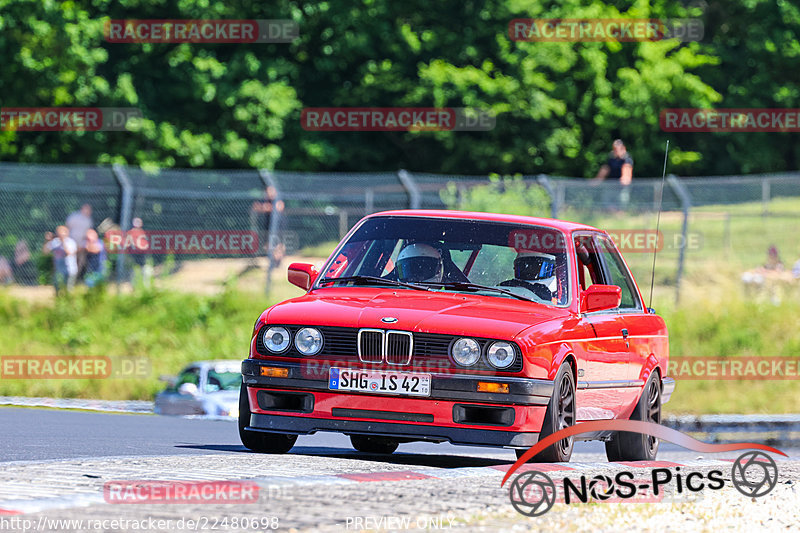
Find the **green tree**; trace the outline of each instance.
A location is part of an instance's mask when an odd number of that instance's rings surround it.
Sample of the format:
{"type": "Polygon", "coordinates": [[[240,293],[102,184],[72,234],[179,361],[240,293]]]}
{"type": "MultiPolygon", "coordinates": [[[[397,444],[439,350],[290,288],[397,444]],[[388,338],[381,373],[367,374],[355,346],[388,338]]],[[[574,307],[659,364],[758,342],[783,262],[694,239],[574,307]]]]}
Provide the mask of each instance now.
{"type": "Polygon", "coordinates": [[[87,0],[64,2],[49,0],[0,0],[0,53],[4,59],[0,101],[3,106],[131,106],[141,108],[145,118],[132,132],[0,132],[0,159],[26,162],[99,163],[121,162],[158,167],[276,168],[300,170],[408,170],[468,174],[549,174],[591,177],[597,170],[615,137],[625,138],[636,161],[636,176],[659,175],[663,141],[674,139],[671,170],[680,173],[750,172],[798,168],[798,149],[787,134],[664,134],[658,126],[659,111],[671,107],[798,107],[798,75],[793,63],[798,55],[798,8],[786,0],[737,0],[685,6],[676,0],[596,1],[485,0],[392,2],[388,0],[275,1],[268,4],[246,0],[87,0]],[[256,19],[289,18],[300,24],[300,37],[290,44],[113,44],[103,38],[103,22],[108,18],[256,19]],[[478,107],[497,114],[496,128],[488,132],[310,132],[300,128],[301,108],[335,106],[478,107]],[[508,34],[508,22],[515,18],[668,18],[701,16],[707,27],[703,43],[655,42],[513,42],[508,34]]]}

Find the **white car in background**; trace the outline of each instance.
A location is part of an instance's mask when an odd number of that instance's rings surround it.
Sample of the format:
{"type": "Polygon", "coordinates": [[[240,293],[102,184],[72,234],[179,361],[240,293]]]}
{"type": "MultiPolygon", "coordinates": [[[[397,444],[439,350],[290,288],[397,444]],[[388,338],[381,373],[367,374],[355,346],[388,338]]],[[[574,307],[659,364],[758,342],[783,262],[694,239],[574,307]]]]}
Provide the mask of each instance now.
{"type": "Polygon", "coordinates": [[[184,368],[177,377],[161,377],[170,384],[165,390],[156,395],[154,409],[155,414],[172,415],[198,415],[217,416],[237,418],[239,413],[238,404],[241,381],[241,361],[235,360],[197,361],[184,368]]]}

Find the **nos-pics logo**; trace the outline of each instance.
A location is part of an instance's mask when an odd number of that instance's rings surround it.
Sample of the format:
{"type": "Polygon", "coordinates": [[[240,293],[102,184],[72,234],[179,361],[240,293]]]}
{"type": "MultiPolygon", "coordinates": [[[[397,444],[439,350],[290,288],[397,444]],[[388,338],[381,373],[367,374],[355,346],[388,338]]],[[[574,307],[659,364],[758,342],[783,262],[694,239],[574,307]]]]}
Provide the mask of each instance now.
{"type": "MultiPolygon", "coordinates": [[[[633,472],[623,471],[610,475],[598,475],[591,478],[582,475],[577,479],[564,478],[557,484],[546,474],[537,470],[529,470],[518,475],[510,484],[509,493],[511,504],[521,514],[531,517],[541,516],[549,511],[557,501],[567,503],[614,500],[623,502],[649,490],[656,497],[667,487],[673,487],[676,493],[690,492],[695,493],[706,489],[719,490],[725,486],[726,480],[721,469],[716,469],[705,472],[682,472],[680,467],[670,468],[652,468],[650,479],[635,479],[633,472]]],[[[552,443],[573,435],[604,430],[633,432],[647,434],[675,443],[692,450],[712,453],[746,449],[764,450],[786,456],[782,451],[765,445],[753,443],[714,444],[704,443],[675,430],[655,423],[624,420],[586,422],[560,430],[537,443],[511,467],[502,481],[501,486],[526,462],[552,443]]],[[[736,490],[748,497],[754,498],[764,496],[773,490],[777,483],[778,471],[776,462],[763,451],[748,451],[737,458],[731,466],[730,479],[736,490]]]]}

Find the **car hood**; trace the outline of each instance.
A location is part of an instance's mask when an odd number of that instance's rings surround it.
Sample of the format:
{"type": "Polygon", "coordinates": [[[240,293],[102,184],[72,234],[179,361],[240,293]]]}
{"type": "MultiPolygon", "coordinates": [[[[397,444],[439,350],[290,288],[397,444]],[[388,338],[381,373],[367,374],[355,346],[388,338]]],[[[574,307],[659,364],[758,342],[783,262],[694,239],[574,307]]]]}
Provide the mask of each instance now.
{"type": "Polygon", "coordinates": [[[510,298],[478,295],[466,293],[431,292],[401,289],[365,288],[327,288],[313,291],[305,295],[276,305],[268,310],[267,324],[300,324],[347,327],[395,329],[400,330],[493,338],[513,339],[518,333],[541,322],[568,315],[568,310],[510,298]],[[396,318],[396,322],[383,322],[382,318],[396,318]]]}

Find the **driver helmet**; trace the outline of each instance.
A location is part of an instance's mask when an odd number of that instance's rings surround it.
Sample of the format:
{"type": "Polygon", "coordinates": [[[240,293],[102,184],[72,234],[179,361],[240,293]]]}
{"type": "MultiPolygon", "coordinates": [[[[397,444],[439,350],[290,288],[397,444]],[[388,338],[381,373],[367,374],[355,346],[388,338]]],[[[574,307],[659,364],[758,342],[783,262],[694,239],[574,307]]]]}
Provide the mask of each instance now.
{"type": "Polygon", "coordinates": [[[526,250],[520,250],[514,262],[514,270],[515,278],[526,281],[540,283],[544,285],[553,292],[556,288],[555,265],[556,256],[550,254],[526,250]]]}
{"type": "Polygon", "coordinates": [[[443,264],[441,255],[439,251],[431,245],[420,243],[416,243],[407,246],[401,251],[396,260],[396,268],[398,280],[405,282],[438,282],[442,281],[443,275],[443,264]]]}

